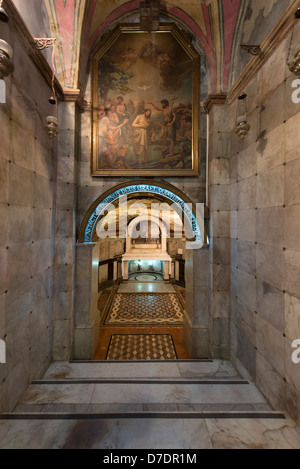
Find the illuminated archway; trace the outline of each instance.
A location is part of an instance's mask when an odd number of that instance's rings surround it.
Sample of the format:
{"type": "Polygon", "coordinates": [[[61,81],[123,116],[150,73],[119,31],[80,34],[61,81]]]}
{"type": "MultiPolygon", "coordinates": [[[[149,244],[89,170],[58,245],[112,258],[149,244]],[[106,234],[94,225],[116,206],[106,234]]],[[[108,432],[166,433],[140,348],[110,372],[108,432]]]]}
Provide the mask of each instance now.
{"type": "Polygon", "coordinates": [[[116,186],[99,197],[91,206],[87,212],[82,222],[79,232],[78,241],[81,243],[89,243],[93,242],[93,237],[99,217],[117,200],[125,196],[144,194],[150,194],[174,204],[182,211],[184,218],[188,223],[193,234],[192,242],[189,245],[190,248],[198,248],[202,247],[206,239],[204,225],[204,215],[198,210],[196,205],[181,191],[170,184],[163,182],[157,182],[146,180],[140,180],[136,181],[130,181],[116,186]]]}

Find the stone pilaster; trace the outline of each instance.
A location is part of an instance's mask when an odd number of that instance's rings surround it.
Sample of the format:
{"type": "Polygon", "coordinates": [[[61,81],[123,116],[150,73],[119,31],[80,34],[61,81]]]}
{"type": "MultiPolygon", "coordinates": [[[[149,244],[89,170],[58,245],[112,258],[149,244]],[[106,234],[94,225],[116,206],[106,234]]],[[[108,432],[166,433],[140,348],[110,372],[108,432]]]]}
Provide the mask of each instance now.
{"type": "Polygon", "coordinates": [[[75,322],[73,355],[75,359],[83,359],[87,360],[93,358],[99,339],[100,314],[97,307],[98,287],[99,244],[93,243],[88,244],[76,244],[76,251],[75,294],[75,322]]]}
{"type": "Polygon", "coordinates": [[[225,95],[211,97],[208,101],[209,117],[209,132],[208,191],[208,204],[210,211],[210,245],[209,249],[210,275],[210,311],[211,317],[210,322],[213,358],[229,358],[230,351],[229,328],[230,296],[230,125],[228,117],[228,108],[225,95]]]}

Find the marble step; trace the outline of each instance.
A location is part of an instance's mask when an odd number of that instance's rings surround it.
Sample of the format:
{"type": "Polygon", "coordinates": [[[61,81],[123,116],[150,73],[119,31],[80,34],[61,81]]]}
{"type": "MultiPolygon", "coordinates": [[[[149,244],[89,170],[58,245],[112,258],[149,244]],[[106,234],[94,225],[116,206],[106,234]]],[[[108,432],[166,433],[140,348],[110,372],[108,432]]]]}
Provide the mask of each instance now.
{"type": "Polygon", "coordinates": [[[90,383],[63,382],[59,384],[47,381],[39,384],[31,384],[19,404],[23,410],[32,405],[65,405],[70,404],[75,406],[80,405],[99,405],[103,406],[118,405],[129,410],[135,405],[143,405],[148,408],[154,405],[158,406],[156,410],[164,411],[166,405],[186,405],[190,406],[199,405],[252,405],[269,404],[253,384],[245,382],[241,384],[240,382],[223,384],[203,384],[197,380],[193,383],[175,382],[156,382],[152,384],[144,381],[136,382],[90,383]]]}
{"type": "Polygon", "coordinates": [[[117,416],[131,417],[135,415],[140,418],[144,415],[170,416],[189,415],[194,418],[208,418],[207,414],[218,416],[225,414],[235,415],[246,414],[251,417],[253,414],[266,415],[264,414],[278,415],[278,412],[274,412],[271,408],[269,404],[212,404],[194,404],[190,403],[174,404],[154,404],[134,404],[129,403],[125,404],[50,404],[19,404],[11,414],[11,418],[15,418],[21,415],[25,416],[40,414],[56,415],[54,414],[71,415],[85,415],[88,419],[92,416],[104,416],[108,417],[117,416]]]}
{"type": "Polygon", "coordinates": [[[93,361],[83,362],[79,361],[73,362],[55,362],[51,364],[44,377],[45,380],[54,379],[139,379],[193,379],[238,380],[242,378],[229,361],[217,360],[186,360],[184,361],[152,361],[144,362],[140,361],[136,362],[102,361],[97,362],[93,361]]]}
{"type": "MultiPolygon", "coordinates": [[[[50,415],[46,418],[42,415],[19,416],[5,415],[0,416],[0,449],[87,449],[126,450],[149,449],[151,453],[156,449],[163,453],[169,450],[188,450],[192,456],[194,450],[199,449],[299,449],[300,443],[299,428],[291,420],[280,418],[267,418],[262,414],[256,418],[251,414],[252,418],[241,418],[241,414],[233,413],[229,419],[223,413],[220,418],[209,418],[209,414],[202,414],[202,418],[182,418],[182,414],[177,418],[150,418],[101,418],[91,415],[91,417],[50,415]]],[[[201,464],[204,456],[198,455],[196,463],[201,464]]],[[[103,459],[98,453],[99,462],[103,464],[103,459]]]]}

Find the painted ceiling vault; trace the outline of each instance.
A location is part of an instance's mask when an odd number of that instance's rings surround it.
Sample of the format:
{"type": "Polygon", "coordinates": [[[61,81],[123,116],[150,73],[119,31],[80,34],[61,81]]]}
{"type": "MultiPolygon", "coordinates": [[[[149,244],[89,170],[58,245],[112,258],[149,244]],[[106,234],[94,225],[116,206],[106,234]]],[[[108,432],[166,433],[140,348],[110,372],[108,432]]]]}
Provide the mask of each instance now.
{"type": "MultiPolygon", "coordinates": [[[[206,66],[209,77],[209,93],[220,93],[230,88],[237,74],[251,57],[239,47],[242,42],[252,44],[265,38],[289,4],[289,0],[268,0],[263,2],[259,0],[214,0],[208,5],[202,4],[200,0],[173,0],[172,3],[162,1],[161,21],[171,21],[193,34],[206,59],[206,66]]],[[[110,29],[120,22],[138,21],[140,0],[125,1],[119,0],[45,0],[52,33],[56,40],[56,60],[58,76],[65,89],[76,89],[81,86],[79,70],[87,66],[89,54],[94,45],[100,40],[103,33],[110,29]]]]}

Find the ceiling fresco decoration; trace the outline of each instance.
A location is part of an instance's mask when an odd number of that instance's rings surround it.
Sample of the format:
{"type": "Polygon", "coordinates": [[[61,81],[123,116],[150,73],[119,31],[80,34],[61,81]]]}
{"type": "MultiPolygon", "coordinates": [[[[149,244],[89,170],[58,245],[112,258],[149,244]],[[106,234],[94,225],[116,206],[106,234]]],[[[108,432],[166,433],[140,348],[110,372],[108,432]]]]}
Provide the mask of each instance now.
{"type": "Polygon", "coordinates": [[[48,12],[50,23],[50,27],[53,35],[56,39],[56,61],[58,76],[63,87],[72,89],[77,88],[80,51],[82,30],[85,8],[86,4],[86,0],[45,0],[46,7],[48,12]]]}
{"type": "MultiPolygon", "coordinates": [[[[198,0],[173,0],[172,3],[162,1],[161,20],[174,22],[190,32],[195,36],[206,58],[207,68],[209,76],[209,93],[221,93],[228,90],[236,77],[236,70],[242,67],[236,65],[238,59],[244,66],[251,58],[240,50],[239,44],[256,38],[256,27],[259,31],[257,37],[266,36],[270,28],[274,26],[288,4],[290,0],[270,0],[263,2],[256,0],[214,0],[208,5],[203,4],[198,0]],[[267,28],[263,29],[263,22],[267,22],[267,28]]],[[[79,85],[79,62],[82,69],[86,67],[91,49],[108,29],[112,29],[118,22],[138,21],[139,16],[140,0],[133,0],[125,2],[121,0],[45,0],[49,16],[52,33],[57,40],[56,55],[58,74],[64,88],[76,89],[79,85]]]]}

